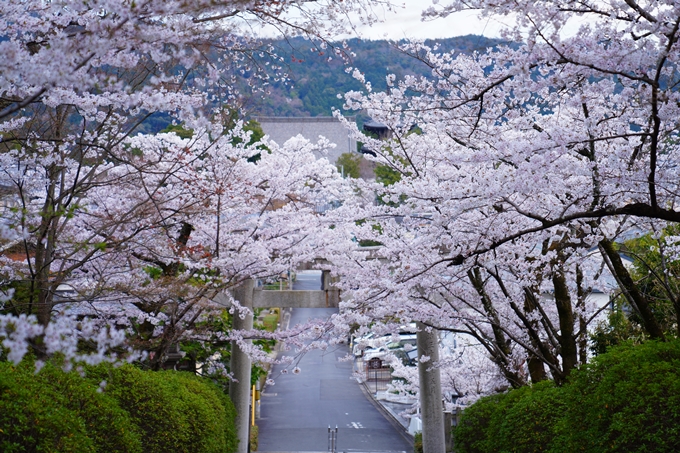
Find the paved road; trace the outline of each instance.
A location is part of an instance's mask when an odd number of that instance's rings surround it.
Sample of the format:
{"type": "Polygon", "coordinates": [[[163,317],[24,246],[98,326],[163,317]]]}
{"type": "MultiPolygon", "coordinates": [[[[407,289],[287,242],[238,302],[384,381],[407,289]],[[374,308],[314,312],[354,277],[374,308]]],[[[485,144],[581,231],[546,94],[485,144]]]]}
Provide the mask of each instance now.
{"type": "MultiPolygon", "coordinates": [[[[328,452],[328,426],[338,427],[337,452],[412,452],[412,447],[400,430],[378,410],[375,404],[365,396],[359,384],[351,378],[352,362],[338,362],[338,358],[343,357],[349,352],[347,346],[343,345],[333,350],[310,352],[303,357],[298,365],[301,371],[298,375],[280,373],[282,366],[274,366],[271,376],[275,377],[275,385],[266,388],[261,401],[261,417],[258,422],[259,428],[259,452],[328,452]]],[[[336,309],[293,309],[290,324],[302,323],[312,317],[326,317],[331,315],[336,309]]]]}
{"type": "Polygon", "coordinates": [[[322,285],[322,272],[317,270],[309,270],[305,271],[297,271],[296,275],[296,279],[293,285],[293,290],[320,290],[322,285]]]}

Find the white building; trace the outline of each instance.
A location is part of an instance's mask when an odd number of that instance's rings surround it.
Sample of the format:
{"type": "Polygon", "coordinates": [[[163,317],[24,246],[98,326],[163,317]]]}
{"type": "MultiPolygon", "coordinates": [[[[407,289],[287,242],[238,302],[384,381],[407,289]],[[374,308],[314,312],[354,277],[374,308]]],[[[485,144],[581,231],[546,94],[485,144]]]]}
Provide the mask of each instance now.
{"type": "MultiPolygon", "coordinates": [[[[316,158],[327,157],[331,163],[335,163],[341,154],[357,152],[357,141],[350,137],[349,132],[338,119],[331,117],[256,117],[264,132],[273,141],[281,145],[291,138],[300,135],[312,142],[316,142],[321,135],[337,146],[329,151],[327,155],[318,154],[316,158]]],[[[349,121],[354,121],[354,117],[349,117],[349,121]]]]}

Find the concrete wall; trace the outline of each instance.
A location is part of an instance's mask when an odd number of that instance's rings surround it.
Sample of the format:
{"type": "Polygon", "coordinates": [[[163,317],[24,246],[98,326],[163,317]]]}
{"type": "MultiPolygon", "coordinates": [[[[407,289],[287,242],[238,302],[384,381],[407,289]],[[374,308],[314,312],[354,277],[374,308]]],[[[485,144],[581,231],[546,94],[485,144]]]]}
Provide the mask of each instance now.
{"type": "MultiPolygon", "coordinates": [[[[336,144],[336,148],[330,150],[326,156],[330,162],[335,163],[341,154],[351,152],[357,152],[357,142],[349,136],[348,132],[340,122],[340,121],[333,117],[257,117],[256,120],[260,123],[265,134],[269,135],[270,139],[281,145],[291,138],[299,134],[312,142],[316,142],[319,136],[323,136],[331,142],[336,144]]],[[[350,121],[354,121],[354,117],[349,117],[350,121]]],[[[323,156],[319,153],[318,158],[323,156]]]]}

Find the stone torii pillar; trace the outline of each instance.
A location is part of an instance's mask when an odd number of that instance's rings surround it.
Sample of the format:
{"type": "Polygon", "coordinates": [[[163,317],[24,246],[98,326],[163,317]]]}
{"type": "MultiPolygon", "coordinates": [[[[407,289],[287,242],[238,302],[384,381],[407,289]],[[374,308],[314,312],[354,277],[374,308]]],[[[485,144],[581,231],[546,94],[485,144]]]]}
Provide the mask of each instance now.
{"type": "Polygon", "coordinates": [[[428,328],[422,322],[417,322],[417,348],[419,358],[423,356],[430,357],[427,362],[418,361],[419,389],[422,424],[423,453],[446,453],[444,418],[442,404],[440,369],[432,365],[439,360],[439,339],[436,330],[428,328]]]}
{"type": "MultiPolygon", "coordinates": [[[[232,341],[231,349],[230,368],[236,381],[229,384],[229,396],[237,410],[235,422],[239,442],[236,453],[247,453],[249,440],[249,418],[251,369],[251,360],[248,354],[244,353],[238,345],[236,341],[232,341]]],[[[253,279],[248,279],[233,291],[233,298],[250,311],[242,320],[238,312],[234,312],[232,327],[236,330],[251,330],[253,326],[253,293],[254,283],[253,279]]],[[[253,340],[244,340],[247,344],[251,344],[253,340]]]]}

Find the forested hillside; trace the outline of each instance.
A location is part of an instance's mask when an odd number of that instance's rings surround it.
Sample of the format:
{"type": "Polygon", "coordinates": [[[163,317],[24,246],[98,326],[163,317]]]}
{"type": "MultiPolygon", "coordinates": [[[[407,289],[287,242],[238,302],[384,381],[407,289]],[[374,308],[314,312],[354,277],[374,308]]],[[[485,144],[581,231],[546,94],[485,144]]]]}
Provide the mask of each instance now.
{"type": "MultiPolygon", "coordinates": [[[[334,56],[329,60],[329,55],[333,55],[332,50],[314,51],[315,46],[312,42],[298,38],[276,41],[272,43],[278,50],[278,54],[286,58],[285,69],[292,82],[287,85],[280,82],[272,84],[271,93],[263,98],[256,96],[250,99],[246,109],[253,115],[276,116],[330,116],[333,108],[342,108],[342,100],[337,96],[348,91],[361,89],[361,85],[345,71],[345,64],[341,58],[334,56]]],[[[417,59],[401,51],[396,43],[383,40],[375,41],[363,41],[354,39],[347,42],[353,55],[349,65],[360,70],[376,90],[384,90],[386,86],[385,76],[394,73],[398,79],[406,75],[425,75],[429,73],[429,68],[417,59]]],[[[429,46],[437,45],[443,51],[454,51],[465,53],[484,50],[497,44],[497,41],[479,36],[465,36],[440,40],[426,41],[429,46]]]]}
{"type": "MultiPolygon", "coordinates": [[[[430,75],[430,68],[413,55],[409,55],[399,49],[399,43],[382,40],[373,41],[349,40],[345,50],[340,43],[336,45],[346,53],[347,59],[336,56],[331,47],[316,51],[316,44],[301,37],[269,42],[278,56],[284,58],[281,71],[288,77],[285,83],[275,76],[270,79],[270,84],[264,94],[260,91],[252,92],[247,84],[262,87],[247,70],[236,84],[239,88],[246,115],[251,117],[260,116],[331,116],[333,108],[341,109],[343,102],[338,96],[352,90],[359,90],[363,87],[346,71],[348,67],[357,68],[373,86],[374,90],[385,90],[387,74],[395,74],[398,80],[406,75],[430,75]]],[[[459,37],[424,41],[429,46],[436,47],[442,52],[453,51],[463,53],[482,52],[497,45],[500,41],[473,35],[459,37]]],[[[172,120],[168,113],[155,113],[147,118],[136,130],[140,133],[157,133],[167,127],[172,120]]],[[[254,64],[264,68],[272,63],[270,54],[254,52],[251,57],[255,59],[254,64]]],[[[357,116],[360,124],[366,119],[360,112],[357,116]]]]}

